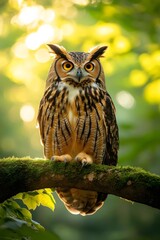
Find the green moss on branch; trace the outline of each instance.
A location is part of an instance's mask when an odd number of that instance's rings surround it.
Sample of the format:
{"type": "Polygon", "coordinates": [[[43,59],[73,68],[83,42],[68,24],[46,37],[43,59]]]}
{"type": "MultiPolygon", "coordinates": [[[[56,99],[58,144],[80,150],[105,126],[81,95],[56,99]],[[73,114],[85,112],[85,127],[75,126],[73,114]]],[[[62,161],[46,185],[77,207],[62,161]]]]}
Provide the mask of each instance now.
{"type": "Polygon", "coordinates": [[[129,200],[145,204],[160,209],[160,176],[147,172],[143,169],[132,167],[97,165],[94,164],[83,167],[80,163],[74,162],[70,163],[56,162],[50,160],[38,159],[32,159],[27,157],[25,158],[8,158],[0,160],[0,202],[1,202],[20,192],[30,191],[44,188],[59,187],[73,187],[81,189],[92,190],[111,194],[125,198],[129,200]]]}

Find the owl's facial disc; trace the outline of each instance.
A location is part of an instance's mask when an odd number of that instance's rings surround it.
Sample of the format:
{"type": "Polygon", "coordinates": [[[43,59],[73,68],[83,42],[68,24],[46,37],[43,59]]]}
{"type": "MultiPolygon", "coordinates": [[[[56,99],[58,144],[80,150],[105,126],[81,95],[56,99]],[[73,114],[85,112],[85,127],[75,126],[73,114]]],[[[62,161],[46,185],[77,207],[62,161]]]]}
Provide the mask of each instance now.
{"type": "Polygon", "coordinates": [[[92,77],[90,73],[87,71],[86,70],[84,67],[74,66],[72,70],[67,73],[66,79],[69,78],[69,79],[73,79],[74,82],[81,83],[85,81],[86,80],[88,80],[92,77]]]}
{"type": "Polygon", "coordinates": [[[94,83],[99,75],[99,65],[98,60],[94,60],[88,61],[87,59],[82,61],[78,61],[76,62],[74,58],[66,59],[62,58],[58,58],[55,62],[55,67],[57,75],[58,75],[62,82],[66,82],[66,83],[70,82],[70,84],[74,84],[72,85],[79,84],[76,86],[87,84],[94,83]]]}
{"type": "Polygon", "coordinates": [[[83,65],[79,66],[77,64],[73,64],[72,62],[67,61],[62,64],[63,69],[66,71],[66,75],[70,78],[71,76],[75,82],[75,80],[80,83],[81,82],[85,80],[90,78],[94,71],[93,71],[95,66],[94,65],[92,62],[88,62],[83,65]]]}

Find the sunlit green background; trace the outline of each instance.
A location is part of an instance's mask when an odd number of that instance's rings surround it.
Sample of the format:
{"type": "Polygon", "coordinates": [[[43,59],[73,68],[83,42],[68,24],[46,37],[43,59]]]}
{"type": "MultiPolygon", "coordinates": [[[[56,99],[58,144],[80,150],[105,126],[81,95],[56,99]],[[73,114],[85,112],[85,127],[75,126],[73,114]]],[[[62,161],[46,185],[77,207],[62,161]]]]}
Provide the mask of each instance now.
{"type": "MultiPolygon", "coordinates": [[[[113,99],[117,110],[117,117],[120,133],[119,165],[127,165],[138,166],[155,173],[160,173],[159,161],[160,153],[160,52],[158,45],[160,38],[160,7],[159,0],[98,0],[48,0],[44,1],[0,0],[0,157],[19,156],[43,157],[43,150],[39,138],[39,133],[36,127],[36,118],[39,102],[44,90],[45,81],[52,59],[45,43],[54,43],[62,45],[69,51],[88,51],[91,47],[101,44],[109,45],[102,62],[105,71],[107,88],[113,99]]],[[[55,231],[64,240],[98,239],[119,240],[135,239],[140,240],[160,239],[160,215],[158,210],[142,205],[125,201],[117,197],[109,196],[104,207],[93,216],[85,217],[75,216],[68,213],[58,198],[54,214],[47,208],[40,208],[35,214],[35,219],[51,231],[55,231]]]]}

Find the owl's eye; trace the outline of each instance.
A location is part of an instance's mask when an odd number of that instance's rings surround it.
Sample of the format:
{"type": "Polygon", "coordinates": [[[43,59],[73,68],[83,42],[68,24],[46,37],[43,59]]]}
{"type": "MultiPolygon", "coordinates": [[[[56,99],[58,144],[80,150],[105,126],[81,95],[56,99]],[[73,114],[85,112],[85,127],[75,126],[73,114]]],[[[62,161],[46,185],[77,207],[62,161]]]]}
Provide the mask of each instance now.
{"type": "Polygon", "coordinates": [[[89,62],[84,65],[86,66],[84,66],[86,71],[88,71],[88,72],[93,70],[94,69],[94,65],[91,63],[89,62]]]}
{"type": "Polygon", "coordinates": [[[73,68],[73,64],[71,62],[67,61],[68,62],[63,63],[63,65],[62,65],[65,71],[69,71],[73,68]]]}

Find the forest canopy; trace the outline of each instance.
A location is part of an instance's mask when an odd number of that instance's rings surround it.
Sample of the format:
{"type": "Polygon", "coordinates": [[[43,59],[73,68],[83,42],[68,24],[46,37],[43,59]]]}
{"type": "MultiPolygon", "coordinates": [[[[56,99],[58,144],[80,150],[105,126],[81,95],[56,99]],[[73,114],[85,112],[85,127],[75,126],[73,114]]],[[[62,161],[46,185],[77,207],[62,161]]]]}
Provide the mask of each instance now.
{"type": "MultiPolygon", "coordinates": [[[[0,108],[0,157],[14,156],[19,157],[27,156],[43,158],[43,150],[40,144],[39,135],[36,125],[36,121],[38,106],[44,90],[45,82],[53,57],[46,45],[52,43],[62,45],[69,51],[87,51],[95,45],[107,45],[108,47],[104,57],[101,61],[105,72],[107,89],[114,101],[120,133],[119,165],[137,166],[156,174],[160,173],[159,163],[160,153],[159,145],[160,141],[160,62],[159,36],[160,14],[159,1],[141,0],[122,0],[118,1],[112,0],[49,0],[45,1],[35,0],[0,0],[0,108]]],[[[88,221],[77,217],[72,227],[73,216],[70,216],[57,200],[57,212],[46,215],[48,228],[58,232],[63,226],[64,232],[60,232],[62,239],[70,239],[73,233],[76,240],[86,237],[95,239],[106,236],[112,240],[127,239],[133,237],[140,240],[158,239],[159,233],[158,225],[160,218],[155,210],[142,206],[130,204],[110,197],[102,211],[88,221]],[[68,221],[60,220],[61,213],[68,221]],[[97,227],[91,231],[91,227],[96,222],[97,227]],[[107,231],[104,222],[107,222],[107,231]],[[64,238],[65,232],[68,236],[64,238]]],[[[43,222],[42,215],[43,210],[35,216],[43,222]]]]}

